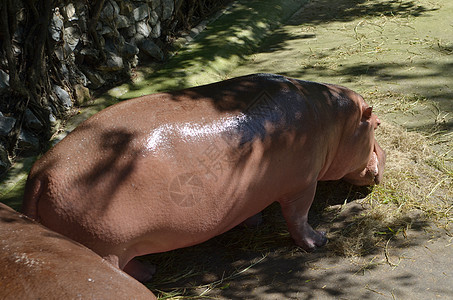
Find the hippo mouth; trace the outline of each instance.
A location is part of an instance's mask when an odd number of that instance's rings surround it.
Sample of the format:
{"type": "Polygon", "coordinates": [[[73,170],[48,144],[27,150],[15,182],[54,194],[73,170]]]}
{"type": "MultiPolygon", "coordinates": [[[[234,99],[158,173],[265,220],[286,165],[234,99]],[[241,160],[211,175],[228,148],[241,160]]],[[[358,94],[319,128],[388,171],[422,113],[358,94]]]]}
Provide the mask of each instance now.
{"type": "Polygon", "coordinates": [[[379,184],[382,178],[379,171],[379,162],[377,154],[375,151],[373,151],[372,156],[369,163],[369,167],[368,165],[366,169],[367,176],[365,177],[372,178],[372,180],[375,184],[379,184]]]}
{"type": "Polygon", "coordinates": [[[375,175],[374,182],[378,185],[381,181],[383,176],[386,160],[386,155],[385,151],[381,148],[377,142],[375,141],[372,160],[373,159],[375,159],[377,168],[376,167],[377,172],[375,175]]]}
{"type": "Polygon", "coordinates": [[[381,180],[382,180],[385,163],[386,157],[385,153],[375,141],[374,148],[366,167],[360,172],[350,174],[344,177],[343,179],[352,184],[360,186],[364,186],[371,185],[380,184],[381,180]]]}
{"type": "Polygon", "coordinates": [[[385,163],[386,157],[385,153],[375,141],[374,148],[370,159],[364,171],[361,175],[363,174],[364,181],[368,181],[368,184],[380,184],[381,180],[382,180],[385,163]]]}

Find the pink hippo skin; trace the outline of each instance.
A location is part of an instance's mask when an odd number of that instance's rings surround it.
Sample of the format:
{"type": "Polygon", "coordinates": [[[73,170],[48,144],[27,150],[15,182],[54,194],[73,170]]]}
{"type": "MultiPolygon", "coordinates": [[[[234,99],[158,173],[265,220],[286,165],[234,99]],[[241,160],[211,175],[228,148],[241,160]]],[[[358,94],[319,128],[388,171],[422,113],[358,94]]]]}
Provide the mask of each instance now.
{"type": "Polygon", "coordinates": [[[383,173],[385,154],[374,139],[374,131],[380,122],[360,95],[344,87],[303,81],[272,74],[256,74],[174,92],[149,95],[119,103],[102,111],[83,123],[35,163],[28,178],[24,201],[24,212],[44,225],[89,247],[116,266],[143,281],[148,280],[151,274],[132,258],[142,255],[167,251],[200,243],[229,230],[276,201],[280,203],[291,235],[297,245],[309,251],[326,244],[325,234],[316,231],[307,223],[318,180],[334,180],[345,178],[354,184],[369,185],[380,182],[383,173]]]}
{"type": "Polygon", "coordinates": [[[148,289],[130,276],[111,265],[89,249],[61,235],[46,228],[0,203],[0,299],[5,300],[52,299],[132,299],[149,300],[157,298],[148,289]]]}

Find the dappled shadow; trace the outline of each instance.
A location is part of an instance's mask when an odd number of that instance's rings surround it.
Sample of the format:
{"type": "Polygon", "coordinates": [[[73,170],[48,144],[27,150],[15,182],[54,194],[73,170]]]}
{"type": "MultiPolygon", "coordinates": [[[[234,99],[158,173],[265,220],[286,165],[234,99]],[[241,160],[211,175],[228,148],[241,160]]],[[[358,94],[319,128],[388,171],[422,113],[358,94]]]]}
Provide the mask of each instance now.
{"type": "MultiPolygon", "coordinates": [[[[77,169],[81,172],[72,179],[71,185],[78,189],[82,189],[92,196],[96,195],[102,195],[101,199],[96,199],[106,210],[109,205],[109,201],[120,187],[122,183],[128,180],[138,163],[142,149],[135,149],[133,143],[136,138],[137,134],[132,131],[125,128],[121,129],[117,128],[105,128],[104,131],[84,125],[78,129],[86,132],[88,143],[86,146],[90,151],[85,158],[81,158],[84,162],[74,159],[72,163],[81,166],[77,169]]],[[[86,142],[86,139],[79,142],[86,142]]],[[[95,203],[89,203],[90,206],[95,203]]],[[[72,140],[76,143],[78,141],[72,140]]]]}
{"type": "MultiPolygon", "coordinates": [[[[341,78],[345,84],[350,82],[354,83],[365,78],[369,78],[381,84],[398,85],[397,89],[401,89],[405,92],[425,98],[437,105],[441,111],[449,112],[453,111],[453,90],[447,87],[444,80],[450,78],[450,72],[453,68],[453,63],[440,64],[435,62],[431,63],[429,69],[426,68],[427,62],[423,61],[410,64],[410,70],[414,69],[414,71],[407,71],[409,68],[407,64],[397,62],[389,63],[363,63],[356,65],[348,65],[342,66],[333,71],[324,65],[319,65],[311,66],[305,69],[303,68],[297,71],[281,72],[283,75],[301,78],[305,76],[313,76],[326,77],[333,76],[341,78]]],[[[429,132],[429,128],[424,125],[420,128],[411,127],[411,129],[429,132]]],[[[452,130],[451,122],[444,124],[447,130],[452,130]]],[[[436,120],[434,115],[430,120],[431,128],[436,120]]],[[[381,99],[387,103],[392,103],[394,99],[381,99]]],[[[328,52],[324,55],[329,55],[328,52]]]]}
{"type": "Polygon", "coordinates": [[[337,248],[344,247],[343,241],[357,234],[349,229],[370,222],[365,208],[355,202],[373,189],[370,188],[358,188],[344,182],[337,181],[321,183],[317,193],[314,208],[309,215],[314,227],[326,229],[330,240],[328,245],[312,253],[308,253],[296,247],[289,235],[279,205],[275,203],[263,211],[264,224],[257,228],[237,227],[200,245],[159,254],[147,255],[143,259],[157,265],[157,272],[152,282],[146,285],[153,291],[177,291],[186,296],[196,296],[207,289],[213,288],[207,295],[211,297],[219,296],[231,299],[262,299],[263,295],[276,295],[280,298],[312,299],[323,295],[327,297],[368,298],[373,294],[363,286],[375,284],[385,287],[387,292],[399,285],[413,286],[417,284],[418,274],[409,272],[399,278],[396,274],[391,282],[371,277],[366,283],[362,280],[364,273],[369,274],[371,270],[386,268],[382,245],[376,243],[375,235],[381,235],[385,241],[392,239],[389,247],[396,253],[425,243],[428,238],[423,233],[429,226],[425,221],[407,217],[395,220],[390,224],[378,226],[371,232],[362,229],[363,236],[357,237],[363,245],[362,258],[356,263],[351,263],[346,250],[342,251],[337,248]],[[418,236],[408,239],[394,233],[411,225],[413,231],[422,233],[418,236]],[[336,212],[322,213],[326,208],[336,203],[342,204],[336,212]]]}
{"type": "Polygon", "coordinates": [[[403,42],[406,31],[403,28],[411,28],[415,31],[411,24],[418,18],[425,17],[437,12],[439,6],[420,4],[414,1],[345,1],[336,1],[334,6],[328,1],[313,1],[305,6],[286,23],[293,27],[274,30],[260,47],[258,53],[267,53],[257,59],[256,69],[266,72],[274,72],[295,78],[321,78],[327,82],[339,81],[347,85],[358,85],[365,80],[367,84],[416,94],[430,99],[444,111],[448,112],[453,110],[453,91],[449,88],[450,72],[453,66],[445,55],[451,55],[451,45],[447,42],[438,40],[434,35],[431,39],[423,40],[422,51],[418,51],[420,45],[410,48],[412,40],[417,41],[423,39],[421,35],[416,35],[410,40],[403,42]],[[370,43],[369,48],[361,50],[362,41],[357,29],[365,31],[363,23],[374,28],[368,33],[364,43],[370,43]],[[300,64],[300,70],[284,64],[288,70],[278,68],[280,60],[288,56],[292,58],[296,66],[300,64]],[[333,38],[328,39],[318,36],[330,22],[336,22],[324,35],[338,36],[338,42],[333,38]],[[439,52],[444,59],[438,61],[430,55],[423,55],[424,51],[429,54],[439,52]],[[392,55],[396,58],[380,62],[392,49],[396,47],[392,55]],[[408,43],[407,49],[401,50],[402,43],[408,43]],[[344,29],[339,22],[349,23],[344,29]],[[300,43],[291,43],[292,40],[300,40],[300,43]],[[347,38],[347,43],[341,40],[347,38]],[[397,29],[401,25],[401,32],[397,29]],[[293,51],[285,53],[285,50],[293,51]],[[388,24],[395,22],[392,26],[388,24]]]}
{"type": "Polygon", "coordinates": [[[311,24],[316,25],[325,24],[331,22],[347,22],[359,18],[387,16],[398,17],[418,17],[437,10],[437,8],[428,8],[421,5],[416,1],[411,0],[407,1],[389,0],[391,1],[365,0],[339,0],[334,2],[327,0],[316,0],[306,6],[291,18],[287,25],[298,25],[303,24],[307,25],[311,24]]]}
{"type": "Polygon", "coordinates": [[[284,46],[277,41],[288,41],[292,39],[307,39],[314,38],[315,34],[307,33],[302,33],[298,35],[290,35],[278,29],[279,22],[287,20],[291,16],[286,24],[293,25],[314,25],[338,21],[349,21],[354,19],[378,16],[387,16],[416,17],[427,14],[435,9],[425,7],[413,1],[370,1],[360,0],[352,1],[348,0],[336,1],[334,5],[328,0],[311,2],[293,15],[294,10],[307,3],[293,4],[292,10],[287,10],[284,6],[290,6],[287,2],[283,7],[271,1],[253,1],[245,3],[237,2],[229,11],[214,22],[192,42],[189,48],[179,52],[168,61],[160,66],[155,66],[146,77],[145,83],[130,84],[128,88],[132,91],[148,90],[143,84],[150,84],[154,86],[153,91],[166,91],[188,87],[193,84],[187,81],[188,77],[196,75],[192,72],[208,73],[211,81],[217,81],[227,77],[233,66],[237,65],[260,47],[264,39],[270,36],[270,40],[265,40],[266,48],[261,47],[262,51],[274,51],[284,46]]]}
{"type": "MultiPolygon", "coordinates": [[[[280,20],[287,18],[292,11],[286,7],[297,8],[304,3],[294,3],[282,8],[279,4],[272,1],[249,1],[245,4],[240,1],[234,3],[232,7],[217,20],[209,25],[188,47],[177,53],[168,61],[152,70],[146,77],[146,84],[154,85],[156,91],[165,91],[189,87],[187,78],[195,72],[206,72],[214,76],[213,81],[219,80],[229,72],[232,65],[237,65],[238,61],[242,61],[260,45],[262,38],[268,35],[270,29],[278,25],[280,20]]],[[[145,87],[141,85],[130,84],[129,89],[133,91],[139,91],[145,87]]]]}

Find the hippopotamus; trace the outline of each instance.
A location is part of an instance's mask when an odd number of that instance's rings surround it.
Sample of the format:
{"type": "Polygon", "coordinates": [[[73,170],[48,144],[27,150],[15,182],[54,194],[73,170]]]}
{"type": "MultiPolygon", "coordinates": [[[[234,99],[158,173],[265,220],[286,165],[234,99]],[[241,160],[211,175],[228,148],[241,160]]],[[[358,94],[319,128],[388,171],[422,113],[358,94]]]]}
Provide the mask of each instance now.
{"type": "Polygon", "coordinates": [[[227,231],[258,213],[274,202],[279,202],[291,236],[297,245],[310,251],[325,244],[327,240],[325,233],[314,230],[308,223],[308,212],[313,201],[318,181],[344,179],[356,185],[372,185],[381,181],[385,160],[384,152],[375,140],[374,133],[380,122],[360,95],[345,87],[306,81],[273,74],[253,74],[206,85],[175,91],[148,95],[118,103],[103,110],[81,124],[34,164],[26,184],[23,212],[46,226],[88,247],[115,266],[144,281],[152,275],[134,257],[195,245],[227,231]]]}
{"type": "Polygon", "coordinates": [[[140,283],[125,273],[104,260],[88,248],[62,235],[50,230],[13,210],[1,202],[0,205],[0,299],[105,299],[156,299],[152,292],[140,283]]]}

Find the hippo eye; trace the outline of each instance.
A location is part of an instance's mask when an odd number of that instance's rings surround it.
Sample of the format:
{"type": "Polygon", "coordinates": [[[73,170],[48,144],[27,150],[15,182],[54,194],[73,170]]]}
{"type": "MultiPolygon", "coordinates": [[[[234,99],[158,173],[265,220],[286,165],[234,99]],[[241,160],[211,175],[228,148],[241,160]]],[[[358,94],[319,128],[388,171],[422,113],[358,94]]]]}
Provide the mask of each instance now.
{"type": "Polygon", "coordinates": [[[381,125],[381,122],[379,118],[377,116],[376,118],[376,123],[374,127],[374,129],[378,129],[376,128],[381,125]]]}

